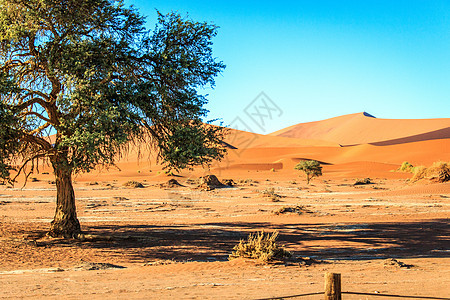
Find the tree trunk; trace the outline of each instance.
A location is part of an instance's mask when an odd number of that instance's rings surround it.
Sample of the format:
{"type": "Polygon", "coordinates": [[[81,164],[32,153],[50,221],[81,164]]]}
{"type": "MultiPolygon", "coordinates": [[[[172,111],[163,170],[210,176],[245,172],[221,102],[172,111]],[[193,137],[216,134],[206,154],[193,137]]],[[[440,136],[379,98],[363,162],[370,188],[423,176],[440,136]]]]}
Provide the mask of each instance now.
{"type": "Polygon", "coordinates": [[[80,224],[77,218],[74,191],[72,183],[72,170],[67,165],[67,161],[65,160],[56,162],[52,162],[56,179],[57,197],[56,209],[54,219],[51,223],[51,228],[48,235],[55,237],[65,237],[67,238],[72,237],[81,232],[80,224]]]}

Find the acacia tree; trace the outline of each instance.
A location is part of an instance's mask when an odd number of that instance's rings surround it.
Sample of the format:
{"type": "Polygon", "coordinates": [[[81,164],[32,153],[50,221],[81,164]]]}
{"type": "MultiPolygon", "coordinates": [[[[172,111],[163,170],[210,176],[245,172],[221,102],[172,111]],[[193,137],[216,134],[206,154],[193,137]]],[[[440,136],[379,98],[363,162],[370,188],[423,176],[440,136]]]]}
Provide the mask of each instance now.
{"type": "Polygon", "coordinates": [[[197,92],[198,88],[214,85],[214,77],[225,67],[212,56],[211,40],[216,34],[217,26],[185,19],[176,14],[159,15],[156,27],[151,31],[145,30],[145,20],[134,8],[124,8],[122,1],[108,0],[0,0],[0,175],[11,182],[22,172],[27,178],[39,160],[47,160],[52,165],[56,180],[57,195],[55,216],[51,224],[50,235],[72,237],[80,233],[80,224],[77,218],[71,175],[78,172],[88,172],[98,165],[112,165],[131,142],[151,142],[159,158],[167,169],[179,169],[202,164],[209,164],[212,160],[222,158],[225,150],[220,145],[223,135],[222,129],[200,122],[207,112],[203,107],[208,100],[197,92]]]}
{"type": "Polygon", "coordinates": [[[313,177],[317,177],[322,175],[322,168],[319,162],[315,160],[303,160],[298,163],[295,167],[296,170],[299,170],[304,172],[306,176],[307,182],[308,185],[313,177]]]}

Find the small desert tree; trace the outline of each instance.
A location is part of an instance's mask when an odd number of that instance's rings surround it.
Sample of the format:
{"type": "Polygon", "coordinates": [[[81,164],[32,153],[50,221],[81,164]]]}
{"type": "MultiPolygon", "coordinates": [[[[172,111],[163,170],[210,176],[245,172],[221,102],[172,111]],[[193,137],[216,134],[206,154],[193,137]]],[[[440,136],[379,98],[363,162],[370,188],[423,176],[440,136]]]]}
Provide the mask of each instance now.
{"type": "Polygon", "coordinates": [[[306,175],[307,183],[309,184],[311,179],[314,177],[317,177],[322,175],[322,168],[319,162],[314,160],[303,160],[298,163],[295,167],[296,171],[297,170],[303,171],[306,175]]]}
{"type": "Polygon", "coordinates": [[[212,56],[211,40],[216,34],[216,26],[185,19],[174,13],[159,16],[156,28],[152,31],[146,31],[144,18],[133,8],[125,8],[120,0],[0,0],[0,175],[12,183],[17,175],[23,173],[28,176],[38,161],[44,159],[51,163],[56,177],[57,199],[55,216],[49,233],[54,236],[74,236],[80,232],[80,225],[76,215],[75,198],[72,182],[72,173],[88,172],[97,166],[113,164],[130,142],[151,142],[167,169],[178,169],[208,163],[224,156],[224,150],[220,145],[223,129],[203,124],[200,120],[208,113],[203,107],[208,100],[197,92],[198,88],[214,84],[214,77],[225,67],[212,56]]]}

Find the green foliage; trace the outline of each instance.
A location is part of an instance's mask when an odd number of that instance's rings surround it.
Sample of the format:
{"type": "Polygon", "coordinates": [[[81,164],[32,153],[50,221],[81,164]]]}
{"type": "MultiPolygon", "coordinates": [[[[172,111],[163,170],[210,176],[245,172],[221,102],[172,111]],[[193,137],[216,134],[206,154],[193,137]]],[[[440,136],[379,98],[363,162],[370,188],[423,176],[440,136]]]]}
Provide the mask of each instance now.
{"type": "Polygon", "coordinates": [[[48,157],[56,168],[65,168],[73,172],[88,172],[98,165],[112,165],[131,142],[152,145],[167,169],[181,169],[196,165],[210,164],[212,160],[222,158],[226,150],[220,145],[224,129],[201,123],[207,112],[203,107],[208,100],[197,92],[198,88],[214,85],[214,77],[224,69],[223,63],[216,61],[212,54],[212,42],[217,30],[216,26],[183,18],[177,14],[159,15],[156,27],[150,32],[145,27],[145,20],[136,10],[125,8],[121,1],[107,0],[0,0],[0,147],[0,170],[2,178],[8,178],[13,159],[19,155],[24,163],[48,157]],[[47,138],[54,133],[53,141],[47,138]]]}
{"type": "MultiPolygon", "coordinates": [[[[10,178],[10,171],[14,168],[8,164],[8,158],[14,158],[17,154],[20,147],[19,140],[20,134],[15,128],[19,121],[14,115],[4,104],[0,102],[0,119],[3,126],[0,126],[0,177],[6,179],[10,178]]],[[[0,87],[1,90],[1,84],[0,87]]]]}
{"type": "Polygon", "coordinates": [[[261,232],[259,233],[249,235],[246,241],[242,240],[232,249],[234,250],[229,257],[230,261],[232,259],[241,257],[244,258],[256,259],[265,262],[276,260],[283,260],[290,257],[291,253],[281,247],[277,245],[276,241],[278,237],[278,232],[268,233],[261,232]]]}
{"type": "Polygon", "coordinates": [[[408,162],[406,160],[405,163],[404,161],[400,167],[399,167],[398,171],[403,172],[413,173],[414,171],[414,166],[408,162]]]}
{"type": "Polygon", "coordinates": [[[308,184],[313,177],[317,177],[322,175],[322,168],[319,162],[314,160],[303,160],[298,163],[294,168],[297,170],[303,171],[306,175],[307,181],[308,184]]]}

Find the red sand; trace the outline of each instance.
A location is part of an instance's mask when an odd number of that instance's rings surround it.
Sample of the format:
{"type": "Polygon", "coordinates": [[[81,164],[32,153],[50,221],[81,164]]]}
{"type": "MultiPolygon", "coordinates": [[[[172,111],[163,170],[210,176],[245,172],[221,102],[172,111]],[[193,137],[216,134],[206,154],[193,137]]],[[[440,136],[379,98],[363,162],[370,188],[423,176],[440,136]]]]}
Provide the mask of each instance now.
{"type": "MultiPolygon", "coordinates": [[[[356,113],[337,117],[320,121],[297,124],[270,134],[276,136],[307,139],[311,138],[334,142],[344,145],[350,145],[379,142],[424,134],[438,131],[442,138],[449,138],[449,132],[444,130],[450,128],[450,118],[436,119],[381,119],[368,116],[364,113],[356,113]]],[[[421,136],[416,138],[421,141],[421,136]]],[[[439,138],[439,136],[434,136],[434,138],[439,138]]]]}
{"type": "MultiPolygon", "coordinates": [[[[267,136],[232,130],[226,140],[233,146],[224,160],[208,169],[197,168],[193,171],[184,171],[175,178],[185,187],[162,189],[159,184],[170,179],[143,147],[140,160],[136,150],[120,160],[117,167],[75,176],[78,214],[83,230],[101,238],[87,241],[51,239],[44,236],[54,213],[55,188],[52,174],[34,174],[38,181],[28,183],[24,189],[0,186],[0,298],[37,298],[102,299],[106,298],[159,299],[249,299],[284,296],[323,291],[323,272],[330,271],[342,273],[344,291],[443,297],[450,296],[450,262],[448,254],[448,227],[450,183],[433,184],[427,183],[410,184],[407,180],[412,174],[394,172],[404,160],[416,165],[428,165],[437,160],[450,161],[450,138],[443,129],[449,127],[450,119],[420,120],[384,120],[356,114],[321,121],[297,125],[267,136]],[[309,256],[321,261],[310,266],[303,266],[297,262],[277,265],[265,265],[243,260],[226,261],[234,245],[248,234],[259,230],[280,231],[280,242],[296,256],[309,256]],[[204,191],[195,188],[195,179],[210,172],[222,179],[231,178],[238,183],[236,187],[204,191]],[[312,180],[311,185],[307,185],[303,174],[293,169],[300,159],[315,159],[323,162],[323,176],[312,180]],[[90,271],[76,268],[86,262],[116,264],[127,268],[90,271]],[[300,205],[306,210],[303,214],[274,214],[277,209],[300,205]],[[395,258],[414,267],[410,269],[384,265],[385,258],[395,258]],[[261,190],[273,188],[281,197],[277,203],[262,195],[261,190]],[[146,186],[141,189],[124,188],[123,183],[129,180],[138,180],[146,186]],[[374,184],[353,186],[356,179],[370,177],[374,184]],[[337,144],[360,144],[342,148],[337,144]],[[391,141],[383,144],[367,144],[381,141],[391,141]]],[[[367,299],[363,296],[345,295],[345,299],[367,299]]],[[[312,296],[302,299],[323,299],[312,296]]],[[[45,166],[40,172],[50,171],[45,166]]]]}

